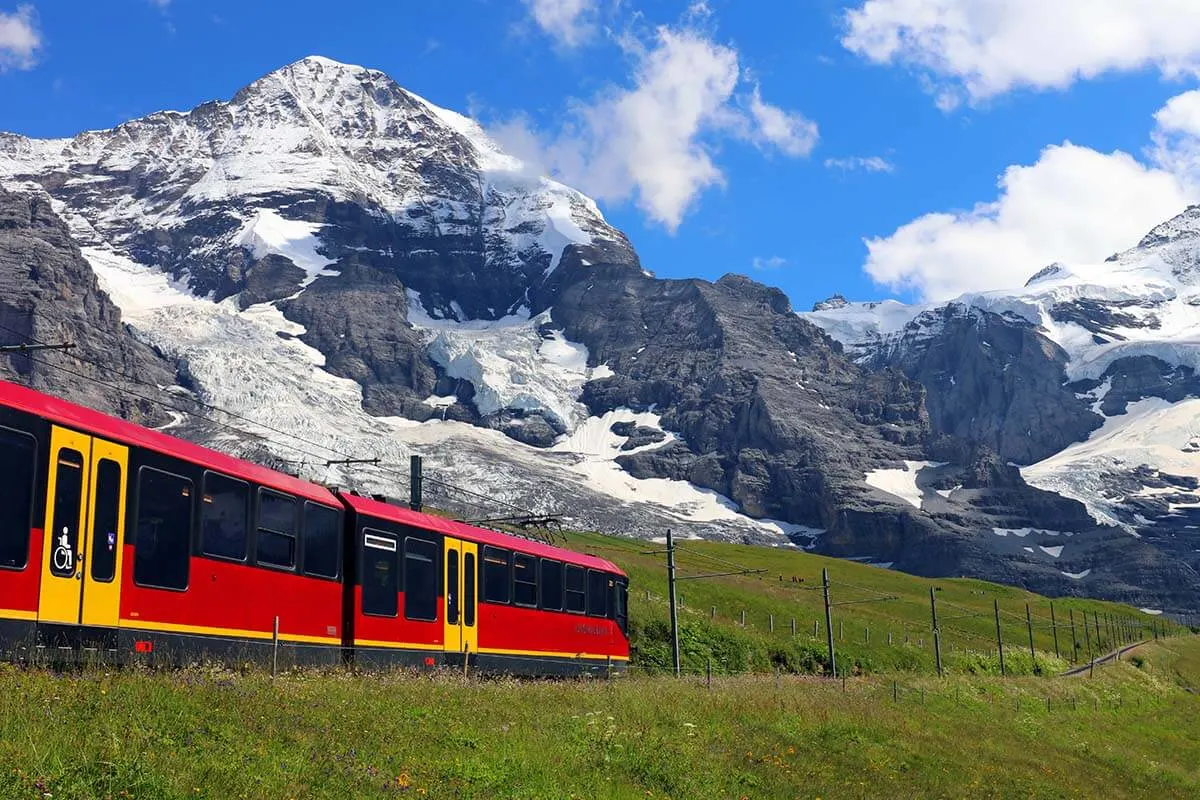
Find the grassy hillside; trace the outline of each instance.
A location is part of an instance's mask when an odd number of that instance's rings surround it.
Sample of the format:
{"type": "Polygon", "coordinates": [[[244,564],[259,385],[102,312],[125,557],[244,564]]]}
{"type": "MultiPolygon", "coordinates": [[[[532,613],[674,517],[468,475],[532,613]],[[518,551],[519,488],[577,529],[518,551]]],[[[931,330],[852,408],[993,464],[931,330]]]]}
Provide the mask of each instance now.
{"type": "MultiPolygon", "coordinates": [[[[994,602],[999,601],[1006,667],[1010,673],[1033,673],[1026,613],[1028,603],[1039,672],[1060,672],[1073,661],[1086,662],[1089,640],[1093,653],[1108,652],[1119,642],[1153,637],[1150,625],[1179,630],[1167,621],[1119,604],[1074,598],[1053,600],[1059,657],[1055,657],[1055,628],[1051,623],[1051,600],[1019,589],[970,579],[924,579],[885,569],[789,550],[695,541],[680,541],[677,562],[680,577],[730,571],[738,567],[766,570],[763,574],[680,581],[683,668],[699,674],[710,667],[717,672],[767,671],[818,672],[828,667],[820,573],[828,568],[833,603],[833,624],[840,669],[869,673],[895,670],[929,672],[934,670],[930,594],[932,586],[937,603],[944,665],[948,671],[999,673],[994,602]],[[1083,624],[1085,612],[1089,624],[1086,636],[1083,624]]],[[[611,559],[631,575],[630,604],[637,666],[650,670],[669,668],[667,580],[664,554],[644,554],[663,546],[592,534],[569,534],[567,546],[611,559]]]]}
{"type": "Polygon", "coordinates": [[[1200,700],[1178,685],[1200,676],[1200,640],[1182,637],[1139,651],[1140,668],[1124,663],[1099,669],[1095,678],[999,678],[988,676],[851,678],[846,682],[787,676],[717,677],[708,689],[703,679],[635,676],[613,681],[526,682],[466,679],[454,673],[430,677],[303,673],[278,678],[211,671],[147,674],[130,671],[64,676],[0,666],[0,798],[301,798],[390,797],[454,798],[854,798],[889,797],[1088,798],[1200,797],[1200,742],[1194,735],[1200,700]]]}

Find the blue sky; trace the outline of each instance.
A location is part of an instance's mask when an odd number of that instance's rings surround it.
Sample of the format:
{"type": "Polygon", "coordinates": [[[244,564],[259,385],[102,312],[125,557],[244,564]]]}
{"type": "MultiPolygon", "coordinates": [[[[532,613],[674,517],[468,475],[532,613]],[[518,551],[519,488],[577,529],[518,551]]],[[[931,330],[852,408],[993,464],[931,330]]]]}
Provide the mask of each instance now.
{"type": "Polygon", "coordinates": [[[514,128],[570,183],[599,198],[607,218],[630,236],[647,267],[663,277],[707,277],[738,271],[785,289],[798,309],[838,291],[855,299],[939,297],[1016,283],[1052,260],[1094,260],[1134,243],[1143,232],[1196,199],[1200,94],[1192,94],[1200,58],[1200,3],[1146,0],[1132,18],[1121,1],[1055,0],[1059,14],[1043,18],[1038,4],[975,0],[792,0],[787,2],[580,0],[427,0],[423,2],[229,2],[222,0],[112,0],[102,3],[0,0],[0,130],[41,137],[72,135],[166,108],[185,109],[220,98],[274,69],[312,53],[383,70],[411,91],[511,134],[514,128]],[[669,122],[693,89],[712,94],[698,124],[681,132],[636,131],[636,144],[702,157],[710,170],[699,186],[610,142],[631,132],[609,116],[632,96],[669,122]],[[690,87],[687,79],[710,57],[733,69],[732,87],[690,87]],[[785,125],[773,137],[754,111],[755,98],[785,125]],[[694,45],[687,64],[675,64],[667,40],[694,45]],[[617,181],[609,168],[615,162],[631,175],[617,181]],[[644,91],[661,68],[659,93],[644,91]]]}

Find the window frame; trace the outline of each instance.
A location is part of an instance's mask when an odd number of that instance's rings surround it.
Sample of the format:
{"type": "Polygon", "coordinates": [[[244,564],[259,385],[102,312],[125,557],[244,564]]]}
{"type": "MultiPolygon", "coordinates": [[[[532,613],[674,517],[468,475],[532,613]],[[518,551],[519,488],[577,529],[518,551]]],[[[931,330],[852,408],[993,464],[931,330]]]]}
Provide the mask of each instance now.
{"type": "Polygon", "coordinates": [[[254,523],[254,565],[263,568],[284,572],[297,573],[301,557],[300,550],[300,537],[299,524],[300,498],[265,486],[259,486],[256,496],[254,523]],[[293,528],[290,534],[286,532],[264,527],[261,523],[261,514],[262,500],[265,494],[270,494],[284,500],[290,500],[293,508],[292,519],[293,528]],[[293,562],[290,567],[262,561],[259,556],[259,547],[260,531],[285,537],[290,536],[293,541],[293,562]]]}
{"type": "Polygon", "coordinates": [[[565,570],[566,564],[559,559],[539,558],[539,608],[549,611],[558,612],[565,612],[565,570]],[[558,605],[553,607],[546,605],[546,582],[545,577],[548,564],[557,566],[559,591],[557,599],[558,605]]]}
{"type": "Polygon", "coordinates": [[[303,563],[301,573],[306,577],[336,581],[340,581],[343,569],[342,560],[342,541],[345,518],[341,509],[311,500],[304,499],[300,514],[302,526],[300,536],[302,547],[297,559],[303,563]],[[333,512],[336,518],[335,533],[334,562],[334,574],[330,575],[310,571],[308,563],[308,525],[309,519],[308,512],[310,508],[318,508],[333,512]]]}
{"type": "Polygon", "coordinates": [[[362,567],[358,584],[360,588],[359,611],[362,615],[375,617],[383,619],[397,619],[400,614],[400,605],[399,596],[403,591],[403,571],[401,567],[401,541],[397,534],[370,527],[363,527],[359,538],[360,561],[362,567]],[[365,555],[368,548],[393,553],[396,572],[396,590],[393,600],[395,608],[391,614],[384,614],[376,612],[367,611],[364,600],[365,594],[365,555]],[[379,544],[371,545],[367,543],[368,538],[375,538],[379,544]],[[385,543],[390,543],[392,547],[378,546],[385,543]]]}
{"type": "Polygon", "coordinates": [[[479,561],[482,590],[479,594],[479,602],[497,605],[511,605],[513,592],[512,581],[513,572],[512,561],[513,552],[507,549],[488,545],[484,545],[479,561]],[[505,578],[501,585],[505,587],[505,600],[494,600],[489,598],[488,592],[492,582],[489,578],[488,564],[497,564],[498,560],[490,560],[498,554],[505,554],[505,578]]]}
{"type": "Polygon", "coordinates": [[[247,481],[213,470],[205,469],[201,477],[201,489],[199,523],[199,549],[202,556],[228,562],[245,564],[249,562],[251,531],[255,534],[255,546],[257,550],[257,519],[251,507],[256,497],[251,484],[247,481]],[[206,550],[206,538],[204,534],[204,498],[207,494],[207,482],[210,475],[244,486],[246,490],[246,501],[244,511],[244,546],[243,555],[240,559],[216,553],[211,553],[206,550]]]}
{"type": "Polygon", "coordinates": [[[613,576],[609,573],[594,569],[588,569],[586,593],[587,601],[587,616],[599,619],[609,619],[611,612],[610,584],[613,580],[613,576]],[[598,593],[603,599],[604,607],[601,613],[592,612],[592,585],[593,575],[600,577],[604,581],[603,591],[598,593]]]}
{"type": "Polygon", "coordinates": [[[59,578],[71,578],[77,576],[79,552],[86,543],[86,527],[90,521],[88,513],[89,487],[87,479],[88,459],[74,446],[61,446],[53,451],[54,463],[49,465],[53,475],[54,492],[53,503],[49,505],[50,530],[45,534],[51,541],[51,548],[55,553],[54,543],[61,524],[65,533],[67,527],[76,529],[73,546],[66,551],[71,559],[69,568],[58,568],[54,558],[49,558],[46,568],[50,575],[59,578]],[[75,470],[69,485],[65,480],[64,467],[75,470]],[[69,503],[73,499],[73,507],[61,508],[60,504],[65,500],[69,503]],[[68,519],[59,518],[63,510],[70,515],[68,519]],[[73,462],[74,457],[78,459],[78,463],[73,462]],[[68,485],[71,493],[67,492],[68,485]]]}
{"type": "Polygon", "coordinates": [[[464,589],[462,603],[463,625],[468,628],[475,628],[477,620],[476,611],[478,600],[477,582],[478,584],[478,564],[479,560],[475,552],[467,551],[463,555],[462,564],[464,589]]]}
{"type": "Polygon", "coordinates": [[[131,579],[136,586],[158,590],[186,593],[190,587],[190,566],[193,550],[196,516],[196,505],[195,482],[192,478],[142,463],[137,470],[136,497],[133,519],[134,541],[134,554],[131,572],[131,579]],[[143,500],[142,493],[142,479],[147,470],[184,481],[191,489],[188,518],[189,522],[187,553],[187,572],[184,587],[165,586],[140,582],[137,578],[137,554],[140,543],[140,523],[143,500]]]}
{"type": "Polygon", "coordinates": [[[402,560],[403,567],[402,572],[403,587],[402,592],[405,598],[403,616],[406,621],[429,623],[439,622],[439,598],[443,595],[441,575],[442,569],[438,559],[441,548],[438,543],[417,536],[404,536],[402,560]],[[415,556],[413,560],[424,560],[431,564],[431,572],[434,578],[434,594],[431,606],[433,613],[432,618],[410,616],[408,607],[412,589],[408,580],[408,565],[410,542],[415,542],[430,548],[431,556],[427,559],[422,556],[415,556]]]}
{"type": "Polygon", "coordinates": [[[513,582],[511,596],[513,605],[524,608],[538,608],[540,598],[539,585],[539,560],[536,556],[518,551],[513,551],[511,571],[513,582]],[[524,560],[532,564],[527,568],[532,574],[533,580],[518,580],[517,560],[524,560]],[[531,586],[533,595],[532,602],[523,602],[518,599],[518,585],[525,586],[531,586]]]}
{"type": "Polygon", "coordinates": [[[564,612],[582,616],[587,616],[587,568],[580,565],[567,562],[564,566],[564,612]],[[570,584],[569,577],[573,570],[583,575],[582,590],[574,590],[570,588],[570,584]],[[583,598],[582,610],[576,610],[569,607],[568,599],[572,593],[577,594],[581,594],[583,598]]]}
{"type": "Polygon", "coordinates": [[[37,509],[37,495],[39,483],[39,455],[41,447],[37,437],[26,431],[6,426],[0,426],[0,436],[10,434],[27,439],[33,444],[29,485],[28,512],[26,522],[23,529],[24,535],[24,558],[21,564],[0,564],[0,569],[15,572],[21,572],[28,568],[30,560],[31,538],[35,513],[37,509]]]}
{"type": "MultiPolygon", "coordinates": [[[[114,581],[122,554],[119,549],[114,551],[110,574],[106,578],[98,577],[96,573],[97,565],[101,563],[96,555],[97,541],[100,532],[97,528],[98,519],[101,472],[105,464],[110,464],[117,468],[116,505],[112,510],[114,514],[114,527],[119,529],[122,496],[121,485],[127,476],[125,466],[120,462],[112,458],[105,456],[99,458],[95,463],[92,483],[94,487],[89,505],[89,525],[91,529],[90,554],[88,558],[87,573],[90,580],[97,583],[110,584],[114,581]]],[[[119,531],[114,530],[118,541],[120,541],[119,531]]]]}

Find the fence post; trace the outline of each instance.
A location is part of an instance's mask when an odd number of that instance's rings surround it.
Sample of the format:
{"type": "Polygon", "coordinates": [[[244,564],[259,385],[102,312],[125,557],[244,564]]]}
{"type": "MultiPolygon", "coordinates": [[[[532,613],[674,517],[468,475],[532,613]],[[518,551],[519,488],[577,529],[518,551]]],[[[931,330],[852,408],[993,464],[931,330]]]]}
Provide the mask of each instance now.
{"type": "Polygon", "coordinates": [[[825,619],[827,632],[827,641],[831,675],[837,677],[836,662],[831,615],[830,596],[830,586],[827,568],[823,568],[822,572],[825,619]]]}
{"type": "Polygon", "coordinates": [[[1061,658],[1058,639],[1056,619],[1053,603],[1052,601],[1050,604],[1050,610],[1052,622],[1052,627],[1055,651],[1056,658],[1061,658]]]}
{"type": "Polygon", "coordinates": [[[1089,678],[1094,674],[1094,660],[1092,655],[1091,636],[1086,617],[1086,611],[1083,612],[1083,626],[1085,633],[1085,640],[1087,647],[1087,655],[1089,662],[1089,678]]]}
{"type": "Polygon", "coordinates": [[[710,609],[710,618],[711,620],[715,620],[716,612],[716,608],[717,607],[713,606],[710,609]]]}
{"type": "Polygon", "coordinates": [[[937,672],[940,678],[943,676],[943,670],[940,641],[940,635],[937,618],[935,593],[935,589],[931,586],[929,591],[931,607],[932,630],[937,672]]]}
{"type": "Polygon", "coordinates": [[[1072,639],[1072,648],[1071,663],[1077,663],[1078,648],[1075,624],[1073,617],[1073,610],[1069,610],[1069,615],[1072,639]]]}
{"type": "Polygon", "coordinates": [[[1002,637],[998,604],[998,599],[994,599],[994,605],[996,632],[1000,665],[1002,677],[1006,675],[1002,637]]]}
{"type": "Polygon", "coordinates": [[[839,620],[839,627],[838,638],[840,641],[844,641],[844,620],[839,620]]]}
{"type": "Polygon", "coordinates": [[[711,657],[706,659],[706,688],[711,689],[712,669],[712,664],[711,657]]]}
{"type": "Polygon", "coordinates": [[[1026,603],[1027,621],[1027,627],[1031,654],[1032,668],[1035,675],[1038,671],[1034,643],[1030,607],[1028,603],[1026,603]]]}
{"type": "Polygon", "coordinates": [[[742,627],[746,627],[746,611],[742,609],[741,614],[741,619],[740,623],[742,627]]]}
{"type": "Polygon", "coordinates": [[[1094,611],[1093,614],[1093,624],[1095,629],[1096,643],[1096,650],[1097,656],[1102,650],[1101,632],[1099,620],[1099,613],[1094,611]]]}
{"type": "Polygon", "coordinates": [[[869,645],[870,643],[870,636],[869,625],[864,627],[864,644],[869,645]]]}
{"type": "Polygon", "coordinates": [[[796,621],[793,616],[791,619],[791,636],[796,636],[796,621]]]}
{"type": "Polygon", "coordinates": [[[280,624],[280,617],[275,615],[273,624],[272,657],[272,676],[274,679],[277,675],[278,667],[279,638],[280,624]]]}
{"type": "Polygon", "coordinates": [[[819,620],[814,620],[813,633],[814,638],[819,636],[819,620]]]}
{"type": "Polygon", "coordinates": [[[774,615],[769,613],[769,632],[774,633],[774,615]]]}

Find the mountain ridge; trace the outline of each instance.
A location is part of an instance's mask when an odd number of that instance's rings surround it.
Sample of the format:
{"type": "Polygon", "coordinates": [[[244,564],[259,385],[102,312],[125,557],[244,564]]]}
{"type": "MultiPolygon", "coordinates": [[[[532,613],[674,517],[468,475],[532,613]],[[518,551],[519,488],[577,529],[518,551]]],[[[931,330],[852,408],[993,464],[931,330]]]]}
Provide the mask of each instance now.
{"type": "MultiPolygon", "coordinates": [[[[175,364],[201,400],[247,414],[332,449],[400,463],[412,452],[424,452],[459,483],[514,506],[570,514],[575,524],[645,536],[674,524],[701,535],[807,548],[930,575],[972,574],[1062,593],[1094,593],[1151,606],[1200,607],[1200,593],[1157,548],[1088,517],[1081,502],[1030,486],[1006,463],[1005,423],[950,425],[961,412],[932,400],[934,361],[954,355],[941,346],[908,363],[868,363],[808,314],[797,315],[782,292],[745,278],[660,280],[644,269],[628,238],[607,223],[593,201],[504,155],[474,123],[414,96],[380,72],[310,57],[275,71],[224,100],[46,144],[0,134],[0,180],[46,193],[138,338],[175,364]]],[[[1050,388],[1059,365],[999,301],[986,318],[962,317],[959,335],[973,342],[1014,341],[1013,356],[1050,388]]],[[[396,495],[394,472],[309,465],[308,477],[396,495]]],[[[1094,415],[1072,390],[1041,427],[1071,432],[1094,415]]],[[[979,359],[982,344],[953,351],[977,361],[976,380],[991,381],[1012,361],[979,359]]],[[[1031,392],[1018,380],[988,407],[998,418],[1031,392]]],[[[183,423],[178,432],[214,442],[213,431],[183,423]]],[[[253,445],[294,460],[279,441],[253,445]]]]}

